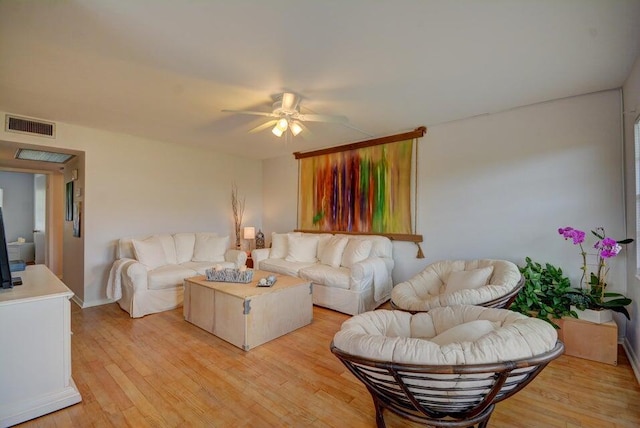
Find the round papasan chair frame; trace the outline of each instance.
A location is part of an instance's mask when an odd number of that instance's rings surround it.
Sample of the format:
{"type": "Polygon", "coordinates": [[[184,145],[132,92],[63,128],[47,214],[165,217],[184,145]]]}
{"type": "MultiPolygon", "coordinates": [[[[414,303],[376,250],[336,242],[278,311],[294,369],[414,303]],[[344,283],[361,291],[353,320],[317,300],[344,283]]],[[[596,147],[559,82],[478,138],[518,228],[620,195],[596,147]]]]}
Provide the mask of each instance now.
{"type": "MultiPolygon", "coordinates": [[[[486,301],[470,301],[467,299],[461,304],[470,304],[490,308],[509,308],[523,287],[526,280],[519,271],[518,266],[511,262],[503,260],[481,259],[474,260],[443,260],[429,264],[425,269],[407,281],[397,284],[392,291],[392,296],[390,302],[391,309],[406,311],[412,313],[425,312],[433,308],[428,308],[417,310],[404,307],[393,301],[394,289],[396,293],[404,287],[409,287],[411,283],[415,281],[426,272],[432,269],[436,269],[444,263],[467,263],[478,264],[489,263],[494,264],[496,263],[505,264],[512,267],[513,270],[518,272],[518,279],[514,286],[506,293],[502,295],[486,301]]],[[[437,278],[445,284],[447,283],[440,278],[437,278]]],[[[433,299],[439,295],[432,295],[433,299]]],[[[487,284],[490,285],[503,285],[501,284],[487,284]]]]}
{"type": "Polygon", "coordinates": [[[553,360],[564,353],[564,344],[557,340],[555,347],[547,352],[528,358],[491,364],[461,365],[423,365],[395,363],[376,360],[353,355],[344,352],[331,343],[331,351],[350,371],[359,380],[365,385],[372,397],[376,414],[376,424],[378,428],[386,427],[382,411],[387,409],[409,420],[436,427],[471,427],[478,423],[479,428],[486,427],[494,409],[495,404],[511,396],[525,387],[553,360]],[[469,385],[464,388],[455,390],[461,394],[454,396],[446,394],[452,391],[450,377],[441,375],[464,375],[462,382],[469,385]],[[424,386],[414,384],[423,380],[429,384],[424,386]],[[488,378],[492,384],[487,385],[488,378]]]}
{"type": "Polygon", "coordinates": [[[553,327],[544,321],[505,309],[483,307],[468,305],[455,305],[413,314],[406,311],[376,310],[357,315],[345,321],[331,343],[330,350],[368,390],[373,399],[378,427],[385,427],[383,410],[387,409],[412,421],[436,427],[486,427],[496,404],[518,392],[528,384],[553,360],[563,354],[564,346],[553,327]]]}

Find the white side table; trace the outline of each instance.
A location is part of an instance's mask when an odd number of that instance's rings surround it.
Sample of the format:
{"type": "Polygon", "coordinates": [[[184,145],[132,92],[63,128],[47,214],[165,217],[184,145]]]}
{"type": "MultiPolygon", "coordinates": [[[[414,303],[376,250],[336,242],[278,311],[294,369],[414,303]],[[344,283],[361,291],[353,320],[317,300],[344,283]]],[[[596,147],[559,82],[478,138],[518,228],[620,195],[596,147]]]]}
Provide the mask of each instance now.
{"type": "Polygon", "coordinates": [[[7,244],[9,260],[22,260],[27,263],[35,261],[35,248],[34,243],[30,242],[19,243],[17,242],[11,242],[7,244]]]}

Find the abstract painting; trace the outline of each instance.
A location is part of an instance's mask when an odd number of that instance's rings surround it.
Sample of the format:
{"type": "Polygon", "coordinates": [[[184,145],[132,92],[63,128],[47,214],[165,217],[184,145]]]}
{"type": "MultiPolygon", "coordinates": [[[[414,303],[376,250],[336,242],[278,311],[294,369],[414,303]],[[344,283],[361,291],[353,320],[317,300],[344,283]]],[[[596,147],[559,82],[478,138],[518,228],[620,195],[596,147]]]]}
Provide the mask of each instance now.
{"type": "Polygon", "coordinates": [[[300,159],[299,228],[305,230],[337,231],[375,233],[392,233],[411,234],[411,172],[413,148],[413,138],[405,141],[401,141],[319,155],[300,159]]]}

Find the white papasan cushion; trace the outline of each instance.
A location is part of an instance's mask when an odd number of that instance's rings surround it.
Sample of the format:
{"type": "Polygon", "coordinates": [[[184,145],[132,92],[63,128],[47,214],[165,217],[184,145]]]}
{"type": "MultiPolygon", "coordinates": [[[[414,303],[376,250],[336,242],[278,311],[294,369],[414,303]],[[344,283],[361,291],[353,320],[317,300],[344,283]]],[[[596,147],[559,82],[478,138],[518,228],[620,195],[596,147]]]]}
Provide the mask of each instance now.
{"type": "Polygon", "coordinates": [[[499,327],[499,323],[494,323],[490,321],[481,319],[472,321],[457,325],[429,339],[427,339],[441,346],[451,343],[458,342],[471,342],[475,341],[499,327]]]}
{"type": "Polygon", "coordinates": [[[355,238],[350,238],[345,248],[342,256],[341,265],[345,267],[350,268],[355,264],[360,262],[368,258],[371,252],[372,244],[370,240],[359,239],[355,238]]]}
{"type": "Polygon", "coordinates": [[[224,255],[229,246],[229,236],[218,237],[217,234],[209,233],[195,233],[195,243],[192,261],[199,262],[224,262],[225,260],[224,255]]]}
{"type": "Polygon", "coordinates": [[[429,265],[422,271],[410,279],[395,286],[392,291],[392,301],[399,307],[405,310],[416,311],[427,311],[437,307],[465,304],[470,305],[477,305],[506,295],[517,286],[521,276],[519,269],[514,263],[504,260],[478,259],[476,260],[450,260],[435,262],[429,265]],[[491,266],[494,268],[488,284],[474,289],[462,289],[452,293],[445,293],[445,283],[452,272],[480,269],[491,266]]]}
{"type": "Polygon", "coordinates": [[[334,337],[334,345],[347,353],[377,360],[409,364],[453,365],[493,363],[527,358],[547,352],[553,348],[557,340],[557,333],[549,323],[508,310],[465,305],[436,308],[427,313],[412,314],[402,311],[377,310],[357,315],[344,322],[340,330],[334,337]],[[429,334],[438,335],[455,326],[477,320],[486,320],[500,326],[494,330],[484,334],[476,340],[450,343],[441,346],[429,340],[429,334]]]}
{"type": "Polygon", "coordinates": [[[486,266],[488,267],[461,271],[455,271],[451,272],[446,282],[445,293],[450,294],[461,290],[470,289],[475,289],[487,285],[493,271],[493,266],[486,266]]]}
{"type": "Polygon", "coordinates": [[[132,243],[137,260],[149,269],[154,269],[167,264],[165,252],[161,241],[158,236],[155,235],[144,240],[133,239],[132,243]]]}
{"type": "Polygon", "coordinates": [[[348,238],[343,237],[333,236],[323,243],[322,251],[319,247],[318,252],[320,263],[336,268],[340,267],[341,262],[344,250],[348,242],[348,238]]]}
{"type": "Polygon", "coordinates": [[[318,237],[314,235],[290,235],[288,241],[288,248],[287,255],[285,258],[286,261],[292,262],[313,263],[317,261],[317,255],[318,237]]]}

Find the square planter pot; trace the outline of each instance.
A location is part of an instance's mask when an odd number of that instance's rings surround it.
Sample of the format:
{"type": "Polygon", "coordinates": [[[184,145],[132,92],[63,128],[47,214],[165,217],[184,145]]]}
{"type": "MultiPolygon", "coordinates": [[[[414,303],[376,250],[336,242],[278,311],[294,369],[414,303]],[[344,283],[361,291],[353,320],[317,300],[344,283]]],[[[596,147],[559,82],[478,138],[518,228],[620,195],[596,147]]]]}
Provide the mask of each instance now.
{"type": "Polygon", "coordinates": [[[564,317],[561,319],[554,319],[554,321],[560,328],[558,331],[558,338],[565,343],[565,354],[572,356],[613,365],[617,365],[618,340],[618,327],[614,320],[599,324],[583,320],[570,317],[564,317]]]}
{"type": "Polygon", "coordinates": [[[578,316],[578,319],[595,323],[600,324],[608,322],[613,320],[612,311],[608,309],[600,310],[593,310],[589,309],[581,310],[572,305],[570,308],[571,310],[576,312],[578,316]]]}

